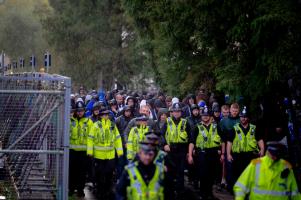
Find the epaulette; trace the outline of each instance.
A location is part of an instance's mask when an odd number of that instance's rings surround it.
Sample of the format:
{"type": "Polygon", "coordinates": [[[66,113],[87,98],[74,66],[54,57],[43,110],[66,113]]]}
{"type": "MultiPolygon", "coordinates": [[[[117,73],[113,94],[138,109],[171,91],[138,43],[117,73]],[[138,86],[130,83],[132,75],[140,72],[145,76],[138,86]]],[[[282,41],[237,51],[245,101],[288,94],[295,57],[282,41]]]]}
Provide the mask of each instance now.
{"type": "Polygon", "coordinates": [[[255,165],[261,163],[262,162],[260,158],[256,158],[258,159],[254,159],[250,162],[255,165]]]}
{"type": "Polygon", "coordinates": [[[129,163],[129,164],[125,166],[126,171],[127,170],[136,166],[137,166],[137,162],[133,162],[129,163]]]}

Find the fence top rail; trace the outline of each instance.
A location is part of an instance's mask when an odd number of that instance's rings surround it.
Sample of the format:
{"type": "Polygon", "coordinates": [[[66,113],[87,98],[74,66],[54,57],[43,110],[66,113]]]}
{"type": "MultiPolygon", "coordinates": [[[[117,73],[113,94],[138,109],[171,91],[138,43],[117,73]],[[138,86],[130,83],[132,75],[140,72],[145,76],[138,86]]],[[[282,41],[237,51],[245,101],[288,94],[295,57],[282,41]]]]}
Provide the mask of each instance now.
{"type": "Polygon", "coordinates": [[[3,76],[0,76],[0,80],[15,80],[15,81],[20,80],[33,81],[31,80],[40,81],[46,81],[44,80],[53,81],[65,81],[70,79],[71,78],[67,77],[56,74],[39,73],[35,72],[24,72],[26,73],[21,73],[11,74],[3,76]]]}

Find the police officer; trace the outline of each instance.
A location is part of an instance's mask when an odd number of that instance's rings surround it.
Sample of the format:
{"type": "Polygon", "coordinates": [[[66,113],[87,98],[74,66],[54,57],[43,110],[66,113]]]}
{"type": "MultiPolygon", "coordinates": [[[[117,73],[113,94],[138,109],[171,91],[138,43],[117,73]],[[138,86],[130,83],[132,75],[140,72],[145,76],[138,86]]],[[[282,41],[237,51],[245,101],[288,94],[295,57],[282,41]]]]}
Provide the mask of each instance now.
{"type": "Polygon", "coordinates": [[[124,171],[116,188],[116,200],[148,200],[152,199],[155,200],[164,199],[164,168],[162,164],[158,163],[155,164],[154,161],[157,151],[157,146],[147,140],[140,143],[140,146],[138,156],[138,161],[133,162],[126,166],[124,171]]]}
{"type": "Polygon", "coordinates": [[[227,173],[227,182],[230,190],[233,186],[233,185],[239,176],[251,160],[259,156],[264,156],[264,143],[260,135],[256,131],[256,126],[249,123],[249,115],[245,106],[240,114],[239,113],[240,119],[240,123],[235,125],[233,129],[229,133],[227,141],[227,160],[229,163],[227,173]],[[258,148],[259,145],[259,150],[258,148]]]}
{"type": "Polygon", "coordinates": [[[217,179],[218,171],[220,164],[220,160],[223,154],[219,154],[223,142],[219,134],[218,127],[216,123],[211,121],[211,114],[208,108],[205,106],[201,113],[201,117],[202,121],[199,123],[194,131],[192,141],[189,145],[189,152],[188,161],[191,165],[193,162],[193,150],[195,149],[196,158],[195,160],[198,171],[199,178],[200,184],[200,193],[202,198],[205,199],[209,198],[213,198],[212,188],[215,181],[217,179]]]}
{"type": "Polygon", "coordinates": [[[88,118],[84,117],[85,111],[85,104],[81,101],[77,101],[75,107],[76,111],[75,118],[71,118],[70,141],[70,152],[69,183],[69,193],[71,196],[74,192],[74,190],[77,190],[77,195],[82,197],[84,195],[85,179],[88,167],[88,160],[86,150],[87,152],[87,138],[90,131],[94,123],[88,118]]]}
{"type": "Polygon", "coordinates": [[[191,140],[191,136],[190,127],[186,119],[182,118],[182,109],[180,103],[174,103],[171,108],[171,117],[168,118],[165,124],[162,129],[162,133],[164,136],[165,142],[164,147],[164,151],[166,151],[168,155],[166,156],[172,161],[174,165],[173,167],[169,167],[168,172],[168,184],[170,188],[174,186],[180,198],[184,191],[184,165],[186,160],[186,156],[188,151],[188,144],[191,140]],[[176,184],[173,183],[174,179],[176,180],[176,184]]]}
{"type": "Polygon", "coordinates": [[[147,118],[147,126],[152,130],[156,132],[159,132],[159,129],[157,124],[154,120],[150,118],[150,110],[148,106],[146,105],[141,105],[139,111],[139,116],[132,119],[128,124],[124,132],[124,137],[126,137],[126,139],[129,135],[130,130],[131,132],[132,127],[138,126],[137,125],[137,120],[140,117],[144,117],[143,116],[147,118]]]}
{"type": "Polygon", "coordinates": [[[131,161],[135,158],[137,153],[138,153],[139,147],[139,143],[143,141],[145,138],[145,134],[150,131],[151,131],[151,129],[148,125],[147,122],[148,118],[146,116],[136,117],[136,126],[132,127],[128,136],[127,143],[126,148],[127,146],[127,158],[130,162],[131,161]]]}
{"type": "Polygon", "coordinates": [[[92,111],[92,116],[91,114],[90,118],[93,122],[93,123],[97,121],[98,121],[99,117],[99,111],[104,105],[104,103],[102,102],[98,102],[100,101],[96,102],[93,104],[92,111]]]}
{"type": "Polygon", "coordinates": [[[109,113],[110,111],[108,107],[105,107],[100,110],[100,120],[94,123],[93,127],[89,135],[87,146],[87,154],[95,159],[96,185],[97,194],[98,198],[103,199],[112,199],[112,191],[113,177],[113,173],[115,169],[115,150],[117,153],[118,158],[123,155],[123,151],[121,138],[118,130],[116,126],[109,118],[109,113]]]}
{"type": "Polygon", "coordinates": [[[267,143],[267,151],[265,156],[263,157],[252,160],[251,162],[243,172],[238,179],[234,187],[235,196],[235,200],[253,199],[260,200],[262,199],[267,200],[271,199],[275,200],[279,199],[284,200],[300,200],[301,198],[294,175],[291,165],[286,160],[282,159],[285,146],[279,142],[272,141],[267,143]]]}

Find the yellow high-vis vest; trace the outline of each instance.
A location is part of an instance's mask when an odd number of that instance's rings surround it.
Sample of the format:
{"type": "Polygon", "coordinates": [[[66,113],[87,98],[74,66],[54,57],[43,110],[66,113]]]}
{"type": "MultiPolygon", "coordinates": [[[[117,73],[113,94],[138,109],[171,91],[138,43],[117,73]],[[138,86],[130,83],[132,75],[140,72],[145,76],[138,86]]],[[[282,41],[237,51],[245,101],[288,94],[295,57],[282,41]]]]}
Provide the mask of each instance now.
{"type": "Polygon", "coordinates": [[[118,156],[122,156],[123,154],[122,142],[121,137],[115,123],[111,122],[111,120],[107,119],[102,119],[96,122],[95,122],[90,133],[88,137],[87,148],[87,153],[88,155],[92,155],[94,158],[103,160],[108,159],[114,159],[115,157],[115,149],[116,151],[118,156]]]}

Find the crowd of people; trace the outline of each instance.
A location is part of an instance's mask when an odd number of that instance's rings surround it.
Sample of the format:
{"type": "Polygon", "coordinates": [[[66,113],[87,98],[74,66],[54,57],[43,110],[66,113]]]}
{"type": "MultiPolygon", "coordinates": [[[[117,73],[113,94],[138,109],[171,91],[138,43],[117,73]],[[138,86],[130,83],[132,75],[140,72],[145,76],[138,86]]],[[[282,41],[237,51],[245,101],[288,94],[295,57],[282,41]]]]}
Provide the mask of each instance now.
{"type": "Polygon", "coordinates": [[[135,92],[115,90],[107,93],[92,91],[86,94],[82,87],[78,94],[71,95],[70,138],[69,195],[85,196],[84,189],[88,182],[98,199],[152,199],[185,199],[185,192],[184,177],[187,170],[190,183],[199,191],[200,199],[214,199],[213,188],[214,184],[224,187],[238,199],[244,199],[248,196],[252,199],[301,199],[292,167],[288,162],[284,160],[287,147],[285,140],[285,130],[282,123],[276,123],[272,130],[278,137],[263,135],[262,121],[258,121],[258,126],[251,123],[250,108],[235,102],[229,103],[222,102],[213,95],[209,96],[203,91],[199,91],[197,95],[191,94],[181,101],[176,97],[172,97],[160,92],[139,94],[135,92]]]}

